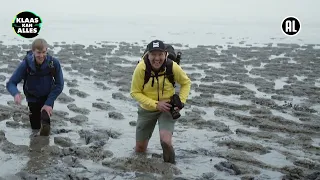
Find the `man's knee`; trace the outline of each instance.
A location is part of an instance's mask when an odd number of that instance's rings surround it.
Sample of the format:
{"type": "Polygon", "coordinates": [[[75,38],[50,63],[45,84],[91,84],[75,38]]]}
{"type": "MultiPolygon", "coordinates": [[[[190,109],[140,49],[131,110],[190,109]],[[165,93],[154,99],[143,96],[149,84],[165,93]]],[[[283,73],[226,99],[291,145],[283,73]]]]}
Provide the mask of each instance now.
{"type": "Polygon", "coordinates": [[[135,150],[137,152],[145,152],[147,149],[148,144],[148,140],[144,140],[146,141],[136,141],[136,145],[135,150]]]}
{"type": "Polygon", "coordinates": [[[171,132],[167,130],[160,130],[160,137],[161,145],[165,145],[172,146],[172,132],[171,132]]]}

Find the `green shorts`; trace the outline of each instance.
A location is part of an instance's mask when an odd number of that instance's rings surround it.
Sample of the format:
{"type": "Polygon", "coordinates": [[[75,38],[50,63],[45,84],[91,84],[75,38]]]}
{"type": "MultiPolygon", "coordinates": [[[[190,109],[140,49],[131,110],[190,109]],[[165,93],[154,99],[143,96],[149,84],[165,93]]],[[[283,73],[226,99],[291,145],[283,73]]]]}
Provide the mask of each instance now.
{"type": "Polygon", "coordinates": [[[142,141],[149,140],[151,137],[157,122],[158,120],[159,131],[162,130],[166,130],[173,133],[176,120],[173,119],[171,114],[169,113],[171,112],[150,111],[144,109],[139,106],[138,109],[138,115],[136,129],[136,141],[142,141]]]}

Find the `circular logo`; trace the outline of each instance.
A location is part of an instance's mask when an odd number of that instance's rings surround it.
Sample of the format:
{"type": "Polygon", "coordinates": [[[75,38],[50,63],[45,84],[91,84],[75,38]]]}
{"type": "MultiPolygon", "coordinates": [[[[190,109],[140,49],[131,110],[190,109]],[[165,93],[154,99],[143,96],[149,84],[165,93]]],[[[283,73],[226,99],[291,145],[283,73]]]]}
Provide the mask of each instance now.
{"type": "Polygon", "coordinates": [[[301,28],[301,26],[300,22],[297,17],[292,16],[288,16],[290,17],[286,17],[282,22],[282,26],[281,24],[282,30],[286,35],[290,36],[294,36],[298,34],[301,28]]]}
{"type": "Polygon", "coordinates": [[[24,11],[16,15],[16,16],[13,21],[12,26],[16,34],[17,34],[25,38],[32,38],[36,37],[39,33],[41,28],[42,21],[41,18],[34,13],[28,11],[24,11]]]}

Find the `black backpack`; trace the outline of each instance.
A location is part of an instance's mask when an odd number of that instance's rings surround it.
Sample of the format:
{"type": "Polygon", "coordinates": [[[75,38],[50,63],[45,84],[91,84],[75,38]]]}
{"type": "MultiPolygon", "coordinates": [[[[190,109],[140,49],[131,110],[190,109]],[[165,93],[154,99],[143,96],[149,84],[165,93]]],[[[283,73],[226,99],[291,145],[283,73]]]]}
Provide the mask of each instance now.
{"type": "MultiPolygon", "coordinates": [[[[169,81],[173,86],[174,87],[175,87],[175,83],[173,71],[172,72],[173,61],[175,61],[179,66],[180,64],[181,56],[181,52],[175,53],[175,50],[172,45],[168,44],[165,44],[166,48],[166,49],[169,54],[164,66],[166,69],[165,74],[163,74],[169,81]]],[[[144,52],[144,57],[143,59],[146,65],[143,88],[144,88],[144,85],[148,82],[151,77],[158,77],[158,75],[151,75],[151,71],[152,71],[151,65],[146,54],[147,52],[147,48],[144,52]]],[[[153,78],[152,85],[153,87],[154,81],[154,80],[153,78]]]]}

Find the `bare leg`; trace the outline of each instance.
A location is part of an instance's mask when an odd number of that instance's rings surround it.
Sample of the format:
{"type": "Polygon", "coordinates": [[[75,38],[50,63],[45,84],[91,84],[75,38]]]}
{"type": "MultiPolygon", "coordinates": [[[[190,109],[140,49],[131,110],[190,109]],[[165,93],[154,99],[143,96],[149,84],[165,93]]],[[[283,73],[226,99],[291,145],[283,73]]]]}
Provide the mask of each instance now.
{"type": "Polygon", "coordinates": [[[164,162],[168,162],[174,164],[175,164],[175,153],[172,144],[172,132],[165,130],[160,130],[160,140],[163,151],[163,156],[164,162]]]}
{"type": "Polygon", "coordinates": [[[149,141],[147,140],[143,141],[136,141],[136,145],[135,150],[137,152],[146,152],[148,144],[149,141]]]}

